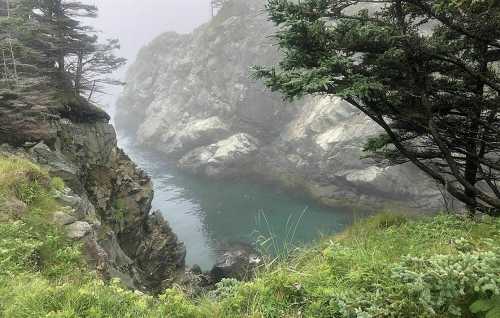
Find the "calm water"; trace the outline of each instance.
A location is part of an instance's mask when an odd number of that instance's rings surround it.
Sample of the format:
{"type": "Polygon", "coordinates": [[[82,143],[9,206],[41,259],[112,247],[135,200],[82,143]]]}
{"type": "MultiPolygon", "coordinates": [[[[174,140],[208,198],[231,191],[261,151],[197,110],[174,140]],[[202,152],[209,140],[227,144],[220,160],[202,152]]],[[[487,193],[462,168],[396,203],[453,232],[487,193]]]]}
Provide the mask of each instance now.
{"type": "Polygon", "coordinates": [[[309,243],[322,235],[336,233],[352,223],[357,216],[355,212],[342,208],[328,208],[322,207],[304,198],[299,197],[269,185],[264,185],[244,180],[235,182],[231,181],[215,182],[190,176],[177,170],[174,164],[167,162],[158,154],[122,144],[133,160],[153,178],[155,193],[153,208],[161,210],[175,232],[187,247],[187,265],[199,264],[205,271],[211,268],[218,252],[231,243],[246,243],[257,244],[266,240],[268,249],[271,253],[280,252],[287,246],[309,243]]]}

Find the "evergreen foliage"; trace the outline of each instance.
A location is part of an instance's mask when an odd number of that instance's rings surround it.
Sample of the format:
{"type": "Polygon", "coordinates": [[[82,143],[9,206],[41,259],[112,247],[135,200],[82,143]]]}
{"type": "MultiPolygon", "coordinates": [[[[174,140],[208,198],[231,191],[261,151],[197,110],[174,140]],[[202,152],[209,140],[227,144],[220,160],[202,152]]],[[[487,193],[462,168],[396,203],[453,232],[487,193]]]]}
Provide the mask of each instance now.
{"type": "Polygon", "coordinates": [[[97,8],[79,1],[59,0],[24,0],[10,1],[2,0],[5,12],[8,7],[8,16],[0,16],[0,48],[2,52],[3,66],[1,72],[4,83],[11,84],[15,76],[15,85],[19,85],[19,79],[23,80],[23,85],[55,83],[55,87],[66,92],[71,92],[78,97],[84,93],[89,100],[95,92],[101,91],[103,84],[120,84],[119,82],[108,77],[113,71],[124,65],[125,59],[117,57],[114,52],[119,48],[118,40],[108,40],[103,43],[99,41],[96,30],[81,21],[86,18],[93,18],[97,16],[97,8]],[[14,68],[20,70],[14,76],[14,68]]]}
{"type": "Polygon", "coordinates": [[[267,7],[272,21],[280,27],[276,37],[283,54],[281,62],[275,67],[257,67],[254,75],[263,79],[270,88],[281,92],[290,99],[310,94],[332,94],[341,96],[379,125],[385,132],[377,140],[372,138],[365,148],[377,159],[387,164],[413,163],[459,200],[467,205],[471,214],[478,210],[496,216],[500,215],[500,191],[498,184],[500,177],[500,75],[497,67],[500,60],[500,8],[498,1],[400,0],[374,1],[318,0],[289,1],[285,0],[269,0],[267,7]]]}

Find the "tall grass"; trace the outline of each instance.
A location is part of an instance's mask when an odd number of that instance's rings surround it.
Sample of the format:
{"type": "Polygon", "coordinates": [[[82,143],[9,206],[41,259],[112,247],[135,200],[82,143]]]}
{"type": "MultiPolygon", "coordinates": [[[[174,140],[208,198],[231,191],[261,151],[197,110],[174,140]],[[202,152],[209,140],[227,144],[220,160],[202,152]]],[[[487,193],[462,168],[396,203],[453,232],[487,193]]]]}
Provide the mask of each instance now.
{"type": "Polygon", "coordinates": [[[264,227],[266,231],[257,233],[255,241],[258,249],[264,260],[263,267],[268,268],[278,261],[283,261],[293,254],[298,248],[296,240],[296,234],[299,229],[303,219],[308,211],[308,207],[305,207],[298,215],[298,217],[294,220],[295,214],[290,214],[287,219],[286,223],[284,225],[284,236],[280,237],[272,226],[265,212],[264,211],[260,211],[257,218],[256,223],[259,227],[264,227]]]}

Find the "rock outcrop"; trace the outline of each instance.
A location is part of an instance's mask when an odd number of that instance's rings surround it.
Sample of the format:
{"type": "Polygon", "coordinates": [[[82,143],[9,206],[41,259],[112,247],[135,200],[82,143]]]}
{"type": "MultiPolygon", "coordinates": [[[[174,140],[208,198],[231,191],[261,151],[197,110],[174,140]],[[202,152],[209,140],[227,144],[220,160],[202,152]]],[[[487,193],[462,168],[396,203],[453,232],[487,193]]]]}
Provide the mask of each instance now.
{"type": "Polygon", "coordinates": [[[364,159],[363,146],[368,137],[379,134],[377,126],[355,108],[338,98],[316,97],[286,104],[280,95],[271,93],[256,80],[251,79],[251,65],[270,65],[277,62],[279,55],[272,35],[275,30],[264,12],[264,0],[231,0],[225,4],[214,19],[191,34],[164,33],[141,51],[136,62],[129,70],[126,89],[118,104],[120,111],[117,118],[118,129],[133,135],[139,143],[164,152],[166,159],[178,161],[179,167],[193,173],[217,178],[254,174],[305,191],[325,204],[354,204],[377,209],[388,207],[434,210],[442,206],[441,196],[436,186],[411,165],[392,167],[381,167],[368,159],[364,159]],[[227,144],[235,149],[224,154],[227,144]],[[233,136],[248,136],[247,141],[233,136]]]}
{"type": "Polygon", "coordinates": [[[185,248],[159,213],[150,213],[153,196],[153,188],[149,177],[135,165],[123,151],[118,148],[114,128],[108,123],[109,117],[105,112],[83,100],[62,101],[51,96],[49,92],[30,95],[1,91],[0,96],[0,141],[9,152],[19,153],[46,168],[51,175],[62,178],[68,188],[59,194],[58,199],[66,209],[62,211],[54,211],[54,222],[65,228],[69,237],[84,242],[89,262],[105,277],[117,277],[132,288],[150,292],[157,292],[172,284],[184,271],[185,248]]]}
{"type": "Polygon", "coordinates": [[[218,282],[225,278],[231,278],[241,280],[248,280],[254,277],[255,271],[262,262],[262,257],[253,247],[247,244],[237,243],[233,244],[217,257],[216,263],[208,274],[210,282],[218,282]]]}
{"type": "Polygon", "coordinates": [[[178,166],[182,169],[189,171],[194,174],[198,174],[215,178],[223,178],[229,176],[240,175],[245,171],[249,171],[252,164],[259,149],[259,141],[250,135],[244,133],[240,133],[210,145],[197,148],[189,152],[179,160],[178,166]]]}

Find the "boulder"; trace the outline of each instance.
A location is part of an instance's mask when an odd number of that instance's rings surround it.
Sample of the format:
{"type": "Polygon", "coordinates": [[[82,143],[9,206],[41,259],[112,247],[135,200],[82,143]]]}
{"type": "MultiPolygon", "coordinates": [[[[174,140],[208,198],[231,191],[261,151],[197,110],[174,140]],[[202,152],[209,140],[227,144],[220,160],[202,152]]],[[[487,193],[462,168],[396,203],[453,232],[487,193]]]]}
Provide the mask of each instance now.
{"type": "Polygon", "coordinates": [[[210,144],[226,137],[230,134],[229,127],[218,117],[214,116],[209,118],[193,120],[188,122],[179,130],[173,132],[171,131],[165,134],[162,138],[166,146],[160,150],[163,152],[172,155],[185,153],[197,147],[210,144]]]}
{"type": "Polygon", "coordinates": [[[76,222],[77,220],[76,218],[66,213],[61,211],[58,211],[53,214],[53,222],[58,225],[63,226],[69,225],[76,222]]]}
{"type": "Polygon", "coordinates": [[[192,173],[206,176],[216,178],[230,177],[243,175],[249,173],[251,167],[250,165],[259,149],[260,142],[255,138],[248,134],[240,133],[208,146],[198,148],[188,153],[179,161],[178,166],[182,169],[192,173]]]}
{"type": "Polygon", "coordinates": [[[57,151],[54,151],[42,141],[34,146],[29,150],[34,159],[40,164],[48,167],[50,174],[54,176],[57,176],[65,180],[69,183],[74,184],[78,183],[78,167],[72,163],[68,161],[63,154],[57,151]]]}
{"type": "Polygon", "coordinates": [[[67,233],[67,236],[72,239],[79,240],[83,238],[92,231],[92,228],[90,224],[86,222],[80,221],[78,221],[73,223],[66,226],[65,229],[67,233]]]}
{"type": "Polygon", "coordinates": [[[230,247],[222,251],[217,257],[216,263],[209,273],[212,282],[218,282],[225,278],[232,278],[240,280],[247,280],[253,277],[254,271],[261,263],[262,259],[258,252],[250,245],[241,243],[234,244],[231,244],[230,247]]]}

